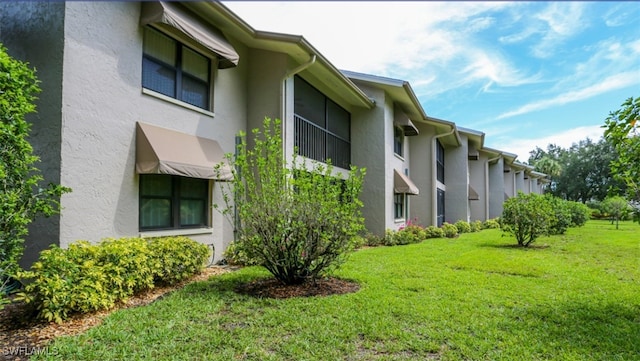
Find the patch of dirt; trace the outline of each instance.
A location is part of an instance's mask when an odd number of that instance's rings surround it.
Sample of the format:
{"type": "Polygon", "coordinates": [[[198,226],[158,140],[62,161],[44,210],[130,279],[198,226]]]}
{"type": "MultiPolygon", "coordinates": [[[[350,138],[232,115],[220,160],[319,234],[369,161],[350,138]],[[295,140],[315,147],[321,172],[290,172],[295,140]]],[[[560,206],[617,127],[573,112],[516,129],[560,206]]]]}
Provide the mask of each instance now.
{"type": "Polygon", "coordinates": [[[33,320],[33,310],[22,302],[13,302],[0,311],[0,361],[9,360],[28,360],[30,356],[40,352],[47,352],[46,345],[55,338],[62,336],[76,335],[100,324],[105,317],[115,310],[146,305],[175,290],[179,289],[192,282],[207,280],[210,276],[230,272],[234,269],[230,267],[213,266],[204,269],[201,273],[175,285],[162,287],[156,287],[146,292],[132,297],[116,306],[114,309],[95,312],[96,313],[74,315],[69,319],[60,324],[38,322],[33,320]]]}
{"type": "Polygon", "coordinates": [[[302,297],[325,296],[357,292],[360,288],[359,283],[332,277],[312,281],[308,281],[298,285],[285,285],[274,278],[259,279],[236,287],[236,292],[262,298],[271,298],[282,299],[294,297],[302,297]]]}

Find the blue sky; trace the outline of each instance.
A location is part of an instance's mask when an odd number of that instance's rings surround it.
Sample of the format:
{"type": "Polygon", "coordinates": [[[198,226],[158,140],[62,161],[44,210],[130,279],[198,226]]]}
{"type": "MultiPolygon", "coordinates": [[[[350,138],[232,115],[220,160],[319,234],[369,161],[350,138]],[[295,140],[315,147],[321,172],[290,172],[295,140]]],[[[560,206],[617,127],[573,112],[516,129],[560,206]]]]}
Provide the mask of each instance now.
{"type": "Polygon", "coordinates": [[[316,2],[226,1],[222,2],[255,29],[303,36],[338,68],[409,81],[428,115],[454,122],[460,126],[485,132],[485,146],[518,154],[518,161],[527,161],[529,151],[538,146],[545,149],[550,142],[565,147],[588,137],[597,140],[602,134],[601,126],[610,111],[617,110],[626,98],[640,96],[640,2],[431,2],[427,1],[395,2],[387,1],[365,2],[316,2]]]}

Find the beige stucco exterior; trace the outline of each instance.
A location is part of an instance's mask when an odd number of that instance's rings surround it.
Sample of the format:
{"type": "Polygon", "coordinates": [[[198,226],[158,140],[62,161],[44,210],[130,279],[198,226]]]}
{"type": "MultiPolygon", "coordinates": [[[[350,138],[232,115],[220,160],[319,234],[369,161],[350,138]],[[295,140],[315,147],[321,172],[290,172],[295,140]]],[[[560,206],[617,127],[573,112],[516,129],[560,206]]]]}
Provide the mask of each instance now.
{"type": "MultiPolygon", "coordinates": [[[[388,229],[396,229],[410,219],[426,226],[437,224],[436,198],[438,190],[445,191],[446,222],[483,220],[500,216],[505,196],[512,197],[520,190],[524,192],[541,192],[545,176],[515,161],[515,156],[484,148],[484,134],[476,131],[459,131],[454,122],[428,117],[407,81],[340,71],[301,36],[257,31],[218,2],[198,2],[181,4],[224,34],[241,58],[236,67],[212,70],[211,110],[206,111],[141,88],[143,28],[140,24],[141,4],[134,2],[0,2],[0,40],[9,50],[9,54],[36,67],[42,90],[37,103],[39,113],[28,116],[33,125],[31,141],[42,161],[40,167],[46,180],[72,188],[72,192],[61,196],[61,215],[37,220],[31,227],[23,264],[29,264],[37,258],[39,251],[54,243],[64,247],[77,240],[98,241],[106,237],[147,236],[181,234],[215,246],[217,261],[234,236],[233,225],[215,210],[210,210],[210,227],[196,229],[143,232],[139,231],[139,176],[136,172],[136,123],[141,122],[216,141],[225,153],[234,153],[237,133],[259,127],[265,117],[282,119],[285,152],[289,160],[294,152],[294,76],[298,75],[351,114],[351,162],[367,170],[362,196],[366,226],[369,232],[381,235],[388,229]],[[419,190],[418,194],[407,196],[405,217],[397,220],[394,215],[394,170],[407,175],[419,190]],[[407,118],[418,134],[404,137],[402,155],[394,153],[394,127],[407,118]],[[445,183],[436,181],[436,142],[445,148],[445,183]],[[469,200],[469,186],[479,194],[479,200],[469,200]]],[[[210,180],[211,203],[220,203],[221,182],[210,180]]],[[[188,44],[214,59],[216,55],[196,44],[188,44]]],[[[346,169],[335,169],[344,174],[346,169]]]]}

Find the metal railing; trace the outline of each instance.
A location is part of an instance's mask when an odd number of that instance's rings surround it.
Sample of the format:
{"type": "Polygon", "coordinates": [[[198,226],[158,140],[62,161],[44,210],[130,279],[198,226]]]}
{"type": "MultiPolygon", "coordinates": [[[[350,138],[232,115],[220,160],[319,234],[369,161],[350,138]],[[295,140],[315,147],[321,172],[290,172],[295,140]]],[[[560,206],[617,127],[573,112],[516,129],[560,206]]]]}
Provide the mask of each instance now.
{"type": "Polygon", "coordinates": [[[297,147],[299,155],[322,162],[327,162],[330,158],[332,165],[345,169],[349,169],[351,162],[350,153],[350,141],[346,140],[331,132],[298,115],[294,115],[294,134],[295,132],[294,146],[297,147]]]}

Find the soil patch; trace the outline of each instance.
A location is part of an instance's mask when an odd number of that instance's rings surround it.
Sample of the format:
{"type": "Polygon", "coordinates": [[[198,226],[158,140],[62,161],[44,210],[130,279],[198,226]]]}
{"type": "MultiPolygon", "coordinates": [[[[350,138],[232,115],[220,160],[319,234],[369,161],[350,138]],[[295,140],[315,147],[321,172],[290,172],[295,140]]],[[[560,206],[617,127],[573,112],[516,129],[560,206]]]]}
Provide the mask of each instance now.
{"type": "Polygon", "coordinates": [[[236,288],[236,292],[262,298],[271,298],[282,299],[294,297],[302,297],[325,296],[357,292],[360,288],[359,284],[355,282],[332,277],[311,281],[307,281],[298,285],[285,285],[276,279],[272,278],[261,279],[240,285],[236,288]]]}

